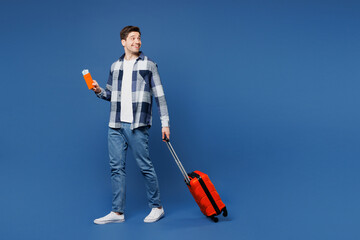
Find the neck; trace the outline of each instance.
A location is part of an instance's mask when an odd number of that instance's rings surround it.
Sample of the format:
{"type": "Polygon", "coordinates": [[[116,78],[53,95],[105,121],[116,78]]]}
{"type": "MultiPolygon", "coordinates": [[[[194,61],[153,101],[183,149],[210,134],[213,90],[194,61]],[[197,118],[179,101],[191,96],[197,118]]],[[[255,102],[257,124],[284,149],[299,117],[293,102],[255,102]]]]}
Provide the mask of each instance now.
{"type": "Polygon", "coordinates": [[[124,55],[125,60],[130,60],[137,59],[139,57],[140,53],[141,52],[136,53],[126,52],[125,50],[125,57],[124,55]]]}

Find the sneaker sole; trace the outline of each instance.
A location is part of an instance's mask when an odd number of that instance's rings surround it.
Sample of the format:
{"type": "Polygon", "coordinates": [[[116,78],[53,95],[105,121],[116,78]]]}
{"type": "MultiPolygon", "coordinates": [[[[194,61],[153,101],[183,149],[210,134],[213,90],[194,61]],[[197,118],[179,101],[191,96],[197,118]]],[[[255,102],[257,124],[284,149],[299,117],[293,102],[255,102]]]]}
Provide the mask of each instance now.
{"type": "Polygon", "coordinates": [[[121,220],[116,220],[102,221],[98,221],[94,220],[94,223],[99,225],[111,223],[120,223],[125,221],[125,219],[121,220]]]}
{"type": "Polygon", "coordinates": [[[144,219],[144,222],[147,223],[152,223],[157,221],[164,217],[164,212],[158,217],[160,218],[147,220],[144,219]]]}

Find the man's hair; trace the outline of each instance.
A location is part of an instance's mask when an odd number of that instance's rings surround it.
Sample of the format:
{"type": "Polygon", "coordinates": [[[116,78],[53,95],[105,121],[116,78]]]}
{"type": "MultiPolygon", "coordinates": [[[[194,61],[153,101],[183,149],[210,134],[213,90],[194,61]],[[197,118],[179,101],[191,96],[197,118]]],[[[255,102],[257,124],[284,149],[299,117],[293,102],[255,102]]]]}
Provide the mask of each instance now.
{"type": "Polygon", "coordinates": [[[126,39],[128,36],[130,32],[139,32],[140,36],[141,35],[140,28],[135,26],[127,26],[123,28],[120,32],[120,36],[121,40],[126,40],[126,39]]]}

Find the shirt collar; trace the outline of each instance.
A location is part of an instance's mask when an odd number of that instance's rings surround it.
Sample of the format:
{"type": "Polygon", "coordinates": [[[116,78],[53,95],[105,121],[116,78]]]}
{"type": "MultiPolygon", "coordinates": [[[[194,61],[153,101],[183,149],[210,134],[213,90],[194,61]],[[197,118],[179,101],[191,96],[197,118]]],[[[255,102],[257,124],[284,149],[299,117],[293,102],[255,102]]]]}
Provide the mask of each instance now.
{"type": "MultiPolygon", "coordinates": [[[[144,56],[143,52],[140,51],[140,55],[139,56],[136,60],[140,59],[143,60],[144,60],[145,54],[144,56]]],[[[125,56],[125,52],[119,59],[121,61],[123,61],[125,56]]]]}

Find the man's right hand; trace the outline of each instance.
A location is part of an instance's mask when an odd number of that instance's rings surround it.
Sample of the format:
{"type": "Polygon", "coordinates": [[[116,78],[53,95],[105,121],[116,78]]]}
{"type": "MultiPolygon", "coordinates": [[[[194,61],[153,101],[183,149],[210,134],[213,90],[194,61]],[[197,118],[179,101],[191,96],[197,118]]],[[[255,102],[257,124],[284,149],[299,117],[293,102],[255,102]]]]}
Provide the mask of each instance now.
{"type": "Polygon", "coordinates": [[[96,82],[94,79],[92,84],[93,86],[92,90],[96,93],[97,93],[97,94],[101,92],[101,89],[98,83],[97,84],[97,80],[96,82]]]}

